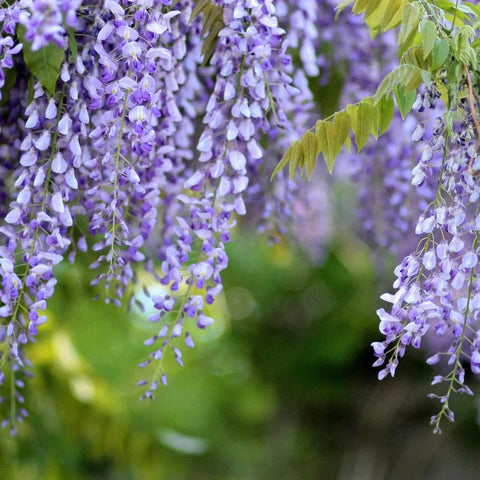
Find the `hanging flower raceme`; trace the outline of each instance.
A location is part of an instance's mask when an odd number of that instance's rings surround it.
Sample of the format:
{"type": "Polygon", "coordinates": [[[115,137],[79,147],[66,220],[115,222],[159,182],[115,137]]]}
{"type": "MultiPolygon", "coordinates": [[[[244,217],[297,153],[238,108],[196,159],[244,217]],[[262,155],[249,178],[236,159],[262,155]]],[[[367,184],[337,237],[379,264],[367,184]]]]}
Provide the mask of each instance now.
{"type": "MultiPolygon", "coordinates": [[[[435,377],[434,383],[447,384],[440,414],[432,419],[436,430],[442,417],[453,418],[448,400],[453,391],[471,393],[464,381],[465,361],[476,375],[480,370],[480,285],[478,275],[479,188],[477,180],[480,125],[470,73],[478,70],[474,44],[469,43],[473,28],[459,29],[457,40],[449,45],[446,28],[436,31],[437,9],[421,19],[428,2],[393,2],[410,11],[406,43],[415,36],[415,62],[402,64],[375,93],[383,76],[397,64],[396,43],[391,31],[372,40],[363,21],[342,11],[334,25],[335,1],[212,0],[208,1],[96,0],[16,0],[1,3],[0,18],[0,387],[8,413],[2,424],[14,432],[26,415],[22,390],[31,365],[24,353],[47,318],[45,311],[56,286],[55,267],[64,260],[76,262],[78,252],[91,251],[95,291],[108,303],[137,302],[130,287],[150,274],[144,291],[154,309],[148,317],[153,333],[145,342],[143,398],[152,398],[159,383],[168,383],[162,362],[168,352],[182,365],[182,346],[194,347],[193,327],[206,328],[215,322],[210,306],[223,290],[222,273],[228,264],[227,246],[237,223],[245,217],[274,242],[300,229],[301,240],[318,259],[331,228],[329,213],[332,188],[320,171],[312,172],[316,157],[322,152],[330,169],[344,146],[350,146],[354,138],[359,154],[342,154],[348,175],[357,182],[363,235],[373,244],[400,252],[414,226],[421,243],[396,268],[395,292],[381,297],[393,306],[378,311],[384,341],[373,343],[381,378],[393,374],[408,345],[419,348],[422,342],[435,351],[428,363],[450,366],[448,373],[435,377]],[[418,98],[400,89],[419,87],[431,64],[435,78],[418,98]],[[292,178],[299,165],[314,181],[300,190],[292,178]],[[434,108],[439,98],[448,96],[456,110],[444,113],[434,108]],[[317,122],[316,105],[330,114],[337,102],[346,109],[317,122]],[[394,112],[393,92],[403,116],[412,103],[416,113],[403,120],[394,112]],[[449,83],[460,70],[467,73],[455,93],[449,83]],[[429,52],[420,52],[427,31],[429,52]],[[443,74],[455,60],[455,75],[443,74]],[[315,103],[324,90],[334,94],[315,103]],[[375,146],[366,140],[383,134],[375,146]],[[277,170],[290,161],[288,173],[277,170]],[[424,120],[422,110],[437,120],[424,120]],[[468,44],[471,50],[456,52],[468,44]]],[[[372,31],[390,30],[403,15],[388,15],[372,31]]]]}
{"type": "MultiPolygon", "coordinates": [[[[18,25],[24,26],[29,61],[17,58],[18,76],[6,99],[15,106],[1,111],[7,128],[2,126],[2,196],[7,200],[1,225],[0,274],[2,279],[0,385],[15,392],[6,422],[14,431],[27,412],[14,406],[24,400],[18,389],[23,386],[22,375],[29,375],[24,348],[47,318],[44,312],[56,284],[54,267],[66,257],[73,263],[78,250],[98,252],[92,268],[98,271],[93,284],[105,287],[105,301],[120,304],[135,276],[136,265],[142,265],[169,293],[151,296],[157,312],[148,319],[159,326],[158,332],[144,343],[153,349],[142,367],[159,360],[155,370],[142,397],[151,397],[159,381],[167,382],[161,361],[168,347],[181,365],[182,353],[177,343],[180,336],[188,347],[195,345],[187,327],[188,319],[203,330],[215,321],[205,310],[222,290],[221,271],[229,264],[224,245],[230,241],[236,217],[246,214],[246,203],[265,198],[265,220],[273,225],[288,213],[293,183],[286,181],[287,190],[276,187],[271,201],[263,183],[276,161],[265,161],[261,142],[268,139],[281,150],[292,137],[291,121],[301,129],[311,98],[307,92],[297,107],[292,99],[300,92],[292,86],[291,69],[272,1],[265,1],[246,6],[239,2],[216,2],[223,22],[209,67],[202,67],[202,17],[191,18],[194,5],[190,0],[179,1],[173,8],[160,3],[112,0],[97,3],[17,1],[2,9],[4,41],[4,68],[12,67],[12,58],[22,51],[15,33],[18,25]],[[28,98],[26,86],[36,53],[40,56],[47,47],[51,56],[48,72],[34,71],[33,96],[28,98]],[[194,131],[200,119],[203,125],[200,135],[194,131]],[[83,218],[88,221],[88,233],[83,231],[83,218]]],[[[298,82],[307,85],[299,73],[298,82]]]]}
{"type": "MultiPolygon", "coordinates": [[[[224,27],[218,34],[218,44],[209,63],[216,73],[216,80],[204,109],[204,127],[197,144],[199,167],[190,171],[183,184],[184,190],[171,200],[174,206],[179,202],[183,205],[175,210],[176,217],[168,216],[168,236],[173,232],[172,243],[161,249],[162,266],[159,278],[161,283],[169,287],[172,292],[155,298],[155,306],[159,311],[149,318],[156,322],[173,312],[173,321],[145,343],[156,346],[143,367],[155,360],[161,360],[157,372],[150,380],[140,383],[150,385],[145,396],[150,397],[158,382],[158,374],[166,382],[161,363],[166,347],[172,347],[178,362],[182,363],[180,350],[173,342],[184,330],[187,318],[195,318],[198,328],[204,328],[214,321],[204,313],[204,306],[211,303],[222,290],[221,271],[229,264],[224,245],[231,240],[231,230],[236,224],[235,216],[246,214],[246,198],[258,191],[256,174],[264,160],[260,141],[271,129],[286,127],[287,121],[281,99],[298,92],[290,85],[292,81],[283,68],[290,63],[282,39],[284,31],[279,28],[273,3],[266,1],[247,8],[242,2],[217,2],[222,7],[224,27]],[[187,289],[178,294],[183,283],[187,289]]],[[[192,346],[190,333],[186,332],[186,345],[192,346]]]]}
{"type": "Polygon", "coordinates": [[[419,349],[424,338],[435,352],[426,362],[431,365],[438,365],[446,373],[436,376],[431,384],[446,384],[446,392],[440,395],[430,394],[442,403],[441,411],[431,419],[436,431],[440,431],[439,425],[443,417],[453,420],[453,413],[448,402],[453,392],[473,394],[465,381],[465,362],[469,363],[473,373],[478,374],[479,343],[480,285],[478,278],[478,247],[480,224],[478,205],[480,189],[475,177],[478,166],[477,151],[478,141],[473,131],[471,118],[466,115],[455,127],[452,134],[439,116],[432,137],[424,146],[424,152],[417,166],[413,169],[413,184],[420,185],[430,176],[434,175],[439,179],[436,197],[419,218],[416,227],[416,233],[421,239],[417,250],[404,258],[395,270],[396,277],[394,294],[383,294],[382,299],[392,304],[391,312],[379,308],[380,330],[385,336],[385,341],[373,343],[378,366],[386,364],[379,374],[379,379],[389,375],[394,376],[398,361],[409,345],[419,349]]]}

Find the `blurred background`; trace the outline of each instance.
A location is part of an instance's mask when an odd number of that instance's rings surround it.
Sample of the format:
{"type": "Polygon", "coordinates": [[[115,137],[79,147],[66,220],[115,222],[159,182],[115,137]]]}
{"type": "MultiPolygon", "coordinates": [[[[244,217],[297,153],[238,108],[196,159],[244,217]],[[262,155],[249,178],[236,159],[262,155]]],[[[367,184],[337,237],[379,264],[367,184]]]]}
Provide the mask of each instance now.
{"type": "Polygon", "coordinates": [[[153,332],[144,314],[91,301],[94,293],[88,285],[88,267],[63,265],[58,290],[50,303],[49,320],[28,353],[35,366],[35,376],[28,386],[27,407],[31,415],[14,440],[5,432],[0,435],[0,478],[15,480],[57,479],[154,480],[361,479],[477,479],[480,468],[480,435],[475,404],[471,398],[455,398],[456,424],[445,424],[442,436],[434,436],[428,422],[439,406],[427,397],[432,372],[424,366],[424,353],[409,355],[401,362],[396,378],[377,382],[370,343],[379,339],[376,314],[379,292],[390,289],[379,276],[366,245],[350,236],[347,243],[337,238],[318,266],[284,243],[269,248],[258,236],[239,233],[230,246],[230,266],[224,274],[226,290],[215,306],[216,323],[204,331],[192,330],[196,348],[184,352],[184,368],[167,358],[168,387],[158,388],[155,401],[139,401],[140,390],[135,386],[143,373],[137,366],[150,351],[142,342],[153,332]]]}

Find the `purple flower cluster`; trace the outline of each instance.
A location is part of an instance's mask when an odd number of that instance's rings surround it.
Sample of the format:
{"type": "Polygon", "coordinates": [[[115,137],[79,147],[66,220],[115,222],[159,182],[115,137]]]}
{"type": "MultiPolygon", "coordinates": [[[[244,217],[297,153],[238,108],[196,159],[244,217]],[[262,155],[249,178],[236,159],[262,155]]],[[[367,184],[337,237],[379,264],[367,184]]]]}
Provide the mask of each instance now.
{"type": "Polygon", "coordinates": [[[65,259],[74,262],[78,253],[89,250],[97,256],[91,267],[97,273],[92,283],[101,287],[105,301],[120,305],[139,268],[150,273],[169,293],[151,296],[156,311],[149,318],[157,332],[144,342],[151,350],[142,367],[155,363],[151,378],[138,383],[146,388],[142,398],[152,398],[158,383],[167,381],[162,362],[168,349],[182,365],[181,337],[187,347],[195,346],[189,328],[192,323],[202,330],[214,322],[207,309],[223,289],[221,273],[229,263],[225,249],[238,218],[261,201],[264,205],[259,215],[263,230],[283,233],[282,222],[289,216],[294,184],[286,178],[269,186],[268,177],[287,146],[308,124],[311,99],[304,76],[297,72],[294,83],[290,56],[286,53],[285,32],[279,25],[272,0],[214,2],[223,11],[223,24],[209,66],[202,67],[202,17],[191,20],[194,1],[183,0],[170,7],[170,1],[116,0],[92,2],[43,0],[38,2],[19,0],[2,9],[2,69],[11,68],[15,57],[18,75],[0,112],[2,118],[0,174],[1,217],[0,230],[0,387],[14,393],[5,423],[15,433],[16,423],[26,416],[20,391],[29,372],[25,350],[47,318],[45,310],[56,285],[55,266],[65,259]],[[52,43],[65,52],[54,94],[37,80],[30,80],[34,90],[29,97],[26,85],[30,77],[15,33],[18,25],[25,27],[24,41],[31,52],[41,51],[52,43]],[[264,142],[271,144],[273,156],[265,156],[264,142]]]}
{"type": "Polygon", "coordinates": [[[14,2],[12,5],[0,8],[0,23],[1,27],[0,36],[0,101],[2,98],[2,90],[6,81],[7,70],[14,68],[14,58],[21,50],[23,46],[22,44],[16,41],[15,34],[16,28],[19,23],[22,10],[14,2]]]}
{"type": "MultiPolygon", "coordinates": [[[[229,264],[224,245],[231,240],[231,230],[236,224],[236,216],[244,216],[251,201],[266,194],[261,179],[267,184],[268,172],[258,178],[258,172],[264,168],[264,152],[260,143],[263,138],[272,138],[272,131],[281,129],[272,143],[288,137],[286,107],[298,90],[291,86],[292,80],[286,71],[291,62],[285,51],[283,39],[284,31],[279,27],[273,3],[269,1],[250,3],[227,1],[216,3],[223,8],[224,27],[219,33],[218,45],[209,63],[216,79],[211,86],[212,92],[204,105],[203,128],[198,140],[198,167],[189,170],[181,191],[171,200],[175,214],[167,217],[166,237],[170,240],[161,250],[161,272],[157,274],[160,282],[175,292],[180,290],[182,284],[186,285],[185,291],[174,297],[170,294],[155,298],[155,306],[158,311],[149,318],[156,323],[168,313],[174,312],[174,321],[145,343],[156,347],[144,365],[162,358],[166,347],[183,332],[187,318],[195,318],[198,328],[204,328],[214,322],[203,310],[222,291],[221,272],[229,264]]],[[[273,209],[263,216],[273,223],[283,214],[273,209]]],[[[154,375],[145,396],[150,397],[159,380],[154,375]]],[[[181,364],[181,352],[177,347],[172,347],[176,358],[181,364]]],[[[186,345],[191,346],[191,335],[186,331],[186,345]]],[[[269,197],[277,204],[276,194],[269,197]]],[[[165,382],[161,362],[159,370],[165,382]]],[[[270,163],[270,172],[273,168],[275,161],[270,163]]]]}
{"type": "Polygon", "coordinates": [[[20,24],[24,26],[25,30],[25,40],[30,43],[32,51],[37,51],[43,47],[53,42],[60,48],[65,47],[67,40],[67,32],[65,26],[73,28],[77,23],[76,11],[81,4],[81,0],[19,0],[15,6],[21,9],[18,15],[20,24]]]}
{"type": "MultiPolygon", "coordinates": [[[[64,260],[72,262],[89,250],[97,296],[116,305],[133,300],[130,286],[147,276],[162,287],[159,294],[146,293],[154,307],[148,318],[153,334],[144,342],[149,350],[140,365],[149,371],[138,384],[144,388],[142,398],[152,398],[159,383],[168,383],[162,362],[168,352],[182,365],[182,345],[193,348],[192,326],[203,330],[214,323],[210,306],[223,291],[222,272],[228,265],[227,245],[238,222],[247,217],[274,242],[292,232],[300,232],[301,241],[318,259],[331,229],[329,183],[317,168],[312,182],[300,190],[284,171],[272,183],[269,176],[289,146],[314,125],[317,115],[310,86],[314,76],[323,87],[339,76],[345,80],[339,101],[341,107],[374,93],[382,76],[397,64],[395,44],[390,33],[371,40],[363,21],[344,12],[334,24],[334,1],[213,0],[193,19],[199,3],[192,0],[91,0],[17,0],[2,3],[0,19],[0,388],[8,394],[0,402],[10,403],[3,425],[15,433],[17,423],[26,417],[22,389],[30,373],[25,351],[47,319],[45,311],[57,283],[55,267],[64,260]],[[53,53],[59,60],[45,63],[43,72],[35,72],[33,59],[53,53]]],[[[373,244],[400,251],[410,230],[421,236],[420,244],[396,267],[395,293],[382,296],[393,307],[378,310],[384,342],[373,343],[381,378],[393,374],[408,345],[419,348],[425,337],[434,354],[427,362],[434,365],[444,359],[450,370],[433,381],[448,385],[440,413],[432,419],[436,430],[442,417],[454,418],[448,403],[452,392],[472,393],[464,381],[466,361],[474,374],[480,373],[480,286],[477,273],[480,225],[477,148],[480,143],[472,115],[447,112],[432,122],[419,121],[422,110],[432,114],[438,95],[433,88],[420,95],[414,107],[418,114],[403,121],[395,115],[391,131],[356,155],[343,155],[343,164],[357,186],[363,235],[373,244]]],[[[465,98],[460,99],[459,112],[468,112],[465,98]]]]}
{"type": "MultiPolygon", "coordinates": [[[[443,395],[431,394],[433,398],[438,398],[442,405],[440,412],[431,419],[436,433],[440,431],[439,424],[443,417],[453,420],[453,413],[449,405],[450,395],[455,392],[473,394],[465,381],[465,362],[469,363],[473,373],[479,374],[480,283],[478,277],[478,267],[480,219],[478,204],[480,189],[476,177],[478,167],[477,140],[472,127],[472,119],[465,115],[461,122],[455,123],[452,130],[446,126],[442,116],[437,118],[431,139],[425,142],[422,156],[412,172],[412,184],[421,185],[430,177],[436,177],[438,181],[436,197],[425,209],[417,221],[416,232],[421,238],[417,250],[405,257],[395,270],[394,294],[383,294],[382,299],[392,304],[390,312],[382,308],[377,311],[380,321],[380,332],[386,336],[384,342],[374,342],[373,346],[377,359],[375,366],[384,366],[379,373],[380,379],[388,375],[394,376],[398,361],[409,345],[419,349],[425,336],[429,349],[435,352],[426,362],[431,365],[440,364],[447,373],[435,377],[432,384],[446,383],[446,391],[443,395]]],[[[435,96],[429,92],[418,101],[423,104],[435,101],[435,96]]],[[[424,135],[423,126],[419,125],[418,140],[424,135]]]]}

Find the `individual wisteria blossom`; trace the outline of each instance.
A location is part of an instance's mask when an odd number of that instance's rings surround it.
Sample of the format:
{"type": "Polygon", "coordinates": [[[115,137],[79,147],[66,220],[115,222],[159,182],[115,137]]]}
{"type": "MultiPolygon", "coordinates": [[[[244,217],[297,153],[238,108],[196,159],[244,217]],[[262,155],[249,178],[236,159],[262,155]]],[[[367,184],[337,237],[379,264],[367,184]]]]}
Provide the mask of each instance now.
{"type": "MultiPolygon", "coordinates": [[[[461,121],[454,124],[452,132],[445,124],[442,117],[438,117],[431,138],[424,143],[424,152],[412,172],[412,184],[421,185],[430,176],[437,178],[437,192],[435,198],[419,217],[416,227],[420,240],[418,249],[405,257],[395,270],[394,294],[383,294],[382,299],[392,304],[390,312],[382,308],[378,310],[381,333],[385,335],[385,341],[373,343],[375,354],[378,358],[374,365],[384,366],[379,373],[380,379],[388,375],[394,376],[399,360],[409,345],[419,349],[424,338],[428,339],[430,349],[436,349],[434,354],[427,360],[427,364],[438,365],[444,373],[435,377],[432,384],[445,384],[445,393],[430,395],[440,400],[443,408],[431,420],[436,432],[440,431],[439,425],[443,417],[453,421],[453,413],[449,403],[452,392],[473,393],[465,382],[465,365],[469,362],[472,373],[478,374],[479,343],[480,287],[478,267],[478,246],[480,223],[478,204],[480,189],[476,177],[478,167],[477,134],[472,127],[472,118],[465,114],[461,121]]],[[[436,102],[436,94],[428,91],[418,102],[430,104],[436,102]]],[[[423,137],[423,128],[418,139],[423,137]]]]}

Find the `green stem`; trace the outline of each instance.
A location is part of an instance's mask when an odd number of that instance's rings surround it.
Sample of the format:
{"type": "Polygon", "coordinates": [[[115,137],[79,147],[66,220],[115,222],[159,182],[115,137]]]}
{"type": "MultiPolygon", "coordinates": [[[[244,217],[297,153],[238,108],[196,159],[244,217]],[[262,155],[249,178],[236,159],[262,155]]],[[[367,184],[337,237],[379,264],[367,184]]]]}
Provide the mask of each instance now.
{"type": "Polygon", "coordinates": [[[115,162],[115,172],[113,188],[113,201],[112,226],[110,231],[111,235],[111,241],[109,257],[109,273],[112,273],[114,269],[114,259],[116,258],[115,251],[115,246],[117,223],[117,212],[118,190],[119,167],[121,155],[122,140],[125,126],[125,122],[127,110],[127,102],[129,90],[128,89],[125,93],[122,115],[117,147],[114,160],[115,162]]]}

